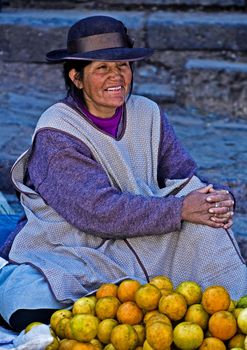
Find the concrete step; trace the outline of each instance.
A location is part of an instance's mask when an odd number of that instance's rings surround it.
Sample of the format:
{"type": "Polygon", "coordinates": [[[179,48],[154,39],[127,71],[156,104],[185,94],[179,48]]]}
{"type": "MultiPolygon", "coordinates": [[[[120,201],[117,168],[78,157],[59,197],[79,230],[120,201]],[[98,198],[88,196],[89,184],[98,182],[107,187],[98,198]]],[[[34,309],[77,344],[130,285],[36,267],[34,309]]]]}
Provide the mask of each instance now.
{"type": "Polygon", "coordinates": [[[187,8],[192,9],[196,7],[210,8],[214,7],[223,8],[235,7],[241,9],[246,7],[245,0],[134,0],[104,0],[100,1],[76,0],[31,0],[2,0],[3,7],[11,7],[34,8],[51,8],[55,9],[60,8],[77,8],[81,7],[94,9],[99,8],[105,8],[109,9],[114,7],[119,9],[132,8],[144,7],[148,9],[155,10],[162,8],[172,7],[176,8],[181,6],[187,8]]]}
{"type": "Polygon", "coordinates": [[[199,59],[189,59],[185,66],[186,71],[185,74],[183,90],[184,98],[184,103],[187,108],[197,108],[200,110],[205,110],[205,107],[213,113],[225,115],[231,115],[237,117],[246,118],[247,114],[247,63],[243,63],[221,60],[199,59]]]}
{"type": "MultiPolygon", "coordinates": [[[[136,91],[153,98],[158,102],[175,103],[186,106],[191,106],[191,102],[195,103],[195,107],[202,106],[202,111],[221,112],[221,108],[228,104],[227,109],[223,109],[222,113],[228,112],[234,116],[245,116],[245,101],[240,95],[234,94],[234,104],[238,106],[233,108],[232,98],[227,94],[224,100],[224,105],[220,102],[217,109],[204,98],[205,103],[196,100],[193,86],[200,90],[206,89],[211,91],[212,96],[222,95],[221,85],[210,83],[211,79],[207,79],[207,84],[201,79],[196,79],[195,73],[200,71],[202,76],[206,74],[204,67],[190,68],[187,63],[197,59],[228,60],[239,66],[247,63],[247,40],[247,15],[242,13],[208,12],[180,12],[159,11],[155,12],[135,11],[127,11],[53,10],[13,10],[9,9],[0,13],[0,39],[2,44],[0,54],[1,72],[9,71],[9,75],[1,74],[5,89],[12,92],[14,86],[18,85],[21,90],[26,86],[38,86],[42,90],[50,92],[64,89],[59,68],[45,64],[45,55],[47,51],[57,48],[66,47],[66,38],[68,27],[81,18],[96,14],[111,15],[123,21],[130,30],[130,35],[135,38],[136,46],[148,46],[155,49],[155,53],[150,59],[137,63],[135,71],[136,91]],[[9,83],[13,78],[13,84],[9,83]],[[191,88],[187,85],[191,83],[191,88]]],[[[222,79],[228,81],[229,74],[226,69],[220,70],[222,79]]],[[[230,83],[237,85],[238,72],[230,83]]],[[[231,92],[230,86],[227,92],[231,92]]]]}
{"type": "Polygon", "coordinates": [[[160,11],[150,15],[147,21],[147,44],[157,50],[167,50],[171,49],[180,51],[183,50],[222,50],[247,51],[247,43],[245,39],[247,32],[247,18],[246,14],[240,13],[232,13],[216,12],[212,13],[200,12],[170,12],[160,11]]]}
{"type": "Polygon", "coordinates": [[[184,12],[168,12],[162,11],[156,12],[147,16],[144,11],[100,11],[52,10],[27,10],[25,11],[3,11],[0,15],[0,22],[1,32],[0,39],[2,44],[1,51],[1,59],[5,61],[15,61],[38,62],[44,61],[44,54],[48,51],[60,47],[66,47],[66,35],[68,27],[80,18],[96,14],[100,14],[111,15],[125,22],[127,26],[130,30],[130,34],[135,38],[136,45],[142,45],[144,44],[157,50],[158,53],[164,50],[174,50],[178,51],[191,50],[229,50],[238,52],[247,51],[247,15],[240,13],[212,13],[194,12],[190,13],[184,12]]]}

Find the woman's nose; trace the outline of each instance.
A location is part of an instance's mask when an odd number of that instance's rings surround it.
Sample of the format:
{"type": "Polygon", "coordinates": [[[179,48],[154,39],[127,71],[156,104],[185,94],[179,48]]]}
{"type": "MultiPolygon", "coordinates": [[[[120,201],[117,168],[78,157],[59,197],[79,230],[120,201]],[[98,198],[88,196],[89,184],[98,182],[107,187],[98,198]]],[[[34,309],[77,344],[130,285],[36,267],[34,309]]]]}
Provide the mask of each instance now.
{"type": "Polygon", "coordinates": [[[117,67],[113,67],[112,69],[111,67],[110,74],[112,76],[120,76],[121,74],[121,72],[119,68],[117,67]]]}

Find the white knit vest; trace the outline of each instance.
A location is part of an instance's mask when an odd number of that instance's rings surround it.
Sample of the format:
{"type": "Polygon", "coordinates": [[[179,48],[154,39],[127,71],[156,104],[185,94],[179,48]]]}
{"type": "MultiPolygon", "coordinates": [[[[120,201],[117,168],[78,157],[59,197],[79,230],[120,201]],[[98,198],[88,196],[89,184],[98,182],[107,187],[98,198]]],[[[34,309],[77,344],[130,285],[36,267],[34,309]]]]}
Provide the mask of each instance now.
{"type": "MultiPolygon", "coordinates": [[[[24,177],[27,161],[31,152],[31,148],[17,160],[12,170],[12,180],[21,193],[21,201],[28,219],[27,223],[15,239],[10,254],[10,260],[19,263],[29,263],[38,268],[46,277],[56,298],[60,301],[71,302],[82,296],[93,292],[103,283],[110,281],[116,283],[125,278],[135,278],[145,283],[145,276],[143,267],[150,278],[162,274],[168,275],[176,285],[183,280],[195,280],[204,287],[213,283],[225,285],[230,290],[234,298],[247,292],[247,282],[246,267],[239,253],[239,249],[232,233],[221,229],[216,229],[184,222],[181,232],[173,232],[159,236],[155,235],[125,240],[104,239],[82,232],[68,223],[43,201],[39,194],[24,185],[24,177]]],[[[160,110],[154,102],[139,96],[132,96],[126,104],[126,124],[122,137],[117,140],[99,130],[70,107],[62,103],[58,103],[49,108],[40,118],[34,133],[43,128],[52,128],[64,131],[78,138],[88,146],[95,158],[103,167],[112,185],[120,190],[142,195],[163,197],[188,180],[167,180],[166,187],[160,190],[157,181],[157,166],[160,137],[160,110]]],[[[203,185],[198,177],[193,177],[176,196],[182,196],[203,185]]]]}

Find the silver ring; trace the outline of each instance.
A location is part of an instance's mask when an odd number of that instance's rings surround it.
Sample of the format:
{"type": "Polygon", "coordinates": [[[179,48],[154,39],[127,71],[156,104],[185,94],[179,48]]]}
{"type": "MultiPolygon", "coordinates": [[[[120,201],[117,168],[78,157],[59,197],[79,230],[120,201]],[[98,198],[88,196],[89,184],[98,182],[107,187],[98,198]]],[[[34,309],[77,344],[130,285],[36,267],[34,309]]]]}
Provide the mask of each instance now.
{"type": "Polygon", "coordinates": [[[217,208],[221,206],[219,205],[221,204],[217,203],[215,204],[215,208],[217,208]]]}

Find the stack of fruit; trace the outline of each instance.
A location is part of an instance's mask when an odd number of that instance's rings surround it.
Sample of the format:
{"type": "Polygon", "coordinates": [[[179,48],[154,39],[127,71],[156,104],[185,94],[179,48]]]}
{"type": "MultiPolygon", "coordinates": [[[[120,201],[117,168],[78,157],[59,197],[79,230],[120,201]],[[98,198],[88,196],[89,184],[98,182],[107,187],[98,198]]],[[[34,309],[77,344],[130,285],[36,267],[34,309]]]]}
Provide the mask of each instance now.
{"type": "Polygon", "coordinates": [[[224,350],[228,349],[235,350],[247,350],[247,296],[243,296],[239,301],[233,301],[225,287],[217,285],[209,286],[203,291],[195,281],[184,281],[174,288],[172,281],[166,276],[157,276],[151,279],[149,283],[142,285],[136,280],[124,280],[118,285],[107,283],[100,286],[95,295],[82,297],[75,302],[70,310],[65,309],[54,312],[50,321],[51,332],[54,338],[53,343],[48,346],[46,350],[172,350],[180,349],[185,350],[224,350]]]}

